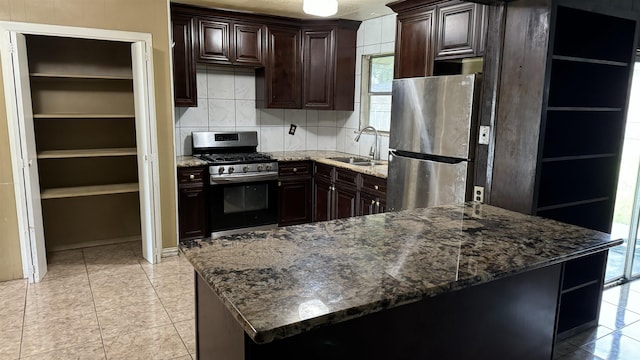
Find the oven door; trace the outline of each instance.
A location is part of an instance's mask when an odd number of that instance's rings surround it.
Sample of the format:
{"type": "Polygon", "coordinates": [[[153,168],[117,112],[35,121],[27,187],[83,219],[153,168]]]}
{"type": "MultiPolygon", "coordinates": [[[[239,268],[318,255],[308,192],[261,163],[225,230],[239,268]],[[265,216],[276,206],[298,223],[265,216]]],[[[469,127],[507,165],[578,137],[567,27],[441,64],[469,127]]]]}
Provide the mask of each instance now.
{"type": "Polygon", "coordinates": [[[211,178],[209,193],[209,226],[212,237],[260,229],[275,228],[278,220],[277,197],[277,174],[267,175],[241,175],[217,179],[211,178]]]}

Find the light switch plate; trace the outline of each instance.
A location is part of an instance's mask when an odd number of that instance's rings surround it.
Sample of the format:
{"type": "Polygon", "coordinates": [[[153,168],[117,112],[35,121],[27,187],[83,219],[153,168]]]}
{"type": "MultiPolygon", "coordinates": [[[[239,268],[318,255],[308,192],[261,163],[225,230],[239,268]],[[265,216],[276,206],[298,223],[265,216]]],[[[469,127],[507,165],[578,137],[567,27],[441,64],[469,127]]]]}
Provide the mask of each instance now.
{"type": "Polygon", "coordinates": [[[488,145],[489,143],[490,130],[490,126],[480,126],[479,136],[478,143],[484,145],[488,145]]]}

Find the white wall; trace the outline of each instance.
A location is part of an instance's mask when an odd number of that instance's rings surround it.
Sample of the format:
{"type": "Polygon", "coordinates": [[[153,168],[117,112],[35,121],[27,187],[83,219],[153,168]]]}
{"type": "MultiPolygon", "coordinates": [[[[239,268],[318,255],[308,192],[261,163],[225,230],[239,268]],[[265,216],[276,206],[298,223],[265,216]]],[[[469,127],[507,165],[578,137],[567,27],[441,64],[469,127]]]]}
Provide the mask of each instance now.
{"type": "MultiPolygon", "coordinates": [[[[361,56],[370,54],[389,53],[394,52],[395,28],[395,14],[364,21],[360,26],[357,36],[356,90],[354,111],[332,111],[267,109],[255,109],[255,72],[250,69],[228,68],[198,64],[197,72],[198,108],[176,108],[175,134],[176,138],[176,155],[191,155],[191,139],[190,135],[192,131],[217,131],[240,130],[259,131],[259,151],[328,150],[337,150],[356,154],[367,155],[373,140],[373,135],[363,135],[357,144],[354,139],[359,128],[361,69],[361,56]],[[294,136],[288,134],[290,124],[295,124],[298,128],[294,136]]],[[[388,137],[380,137],[381,154],[388,153],[388,137]]]]}

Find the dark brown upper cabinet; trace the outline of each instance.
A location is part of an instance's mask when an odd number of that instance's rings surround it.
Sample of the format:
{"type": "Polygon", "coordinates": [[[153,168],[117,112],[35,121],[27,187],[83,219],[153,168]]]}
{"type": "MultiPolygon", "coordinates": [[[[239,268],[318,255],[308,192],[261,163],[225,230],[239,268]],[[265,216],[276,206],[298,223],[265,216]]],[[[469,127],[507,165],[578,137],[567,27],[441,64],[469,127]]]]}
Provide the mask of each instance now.
{"type": "Polygon", "coordinates": [[[263,39],[264,27],[263,25],[212,17],[198,17],[198,23],[199,45],[198,62],[225,65],[241,65],[255,67],[259,67],[263,66],[263,39]]]}
{"type": "Polygon", "coordinates": [[[256,72],[257,106],[269,108],[292,108],[297,109],[301,108],[302,100],[301,92],[302,80],[301,37],[300,28],[284,26],[269,26],[267,30],[267,57],[266,66],[256,72]]]}
{"type": "Polygon", "coordinates": [[[355,75],[355,52],[357,37],[357,32],[360,22],[342,20],[338,20],[319,25],[307,26],[302,29],[303,41],[303,108],[307,109],[330,110],[343,110],[352,111],[354,107],[355,75]]]}
{"type": "Polygon", "coordinates": [[[236,64],[250,66],[260,66],[264,65],[264,47],[263,49],[264,40],[265,26],[261,25],[241,22],[233,22],[233,30],[235,47],[234,62],[236,64]]]}
{"type": "Polygon", "coordinates": [[[307,26],[302,29],[303,57],[303,108],[307,109],[328,110],[353,110],[355,92],[355,79],[356,49],[357,32],[361,22],[342,20],[336,20],[319,25],[307,26]]]}
{"type": "Polygon", "coordinates": [[[196,86],[195,62],[231,66],[256,67],[256,105],[261,108],[281,108],[331,110],[353,110],[355,90],[356,35],[360,22],[345,20],[304,20],[253,14],[244,14],[214,9],[209,9],[186,5],[171,4],[174,32],[182,37],[175,35],[174,60],[174,82],[177,106],[196,106],[196,86]]]}
{"type": "Polygon", "coordinates": [[[435,54],[435,60],[477,56],[482,54],[484,47],[484,39],[486,31],[485,7],[479,4],[464,2],[454,1],[437,7],[437,17],[438,25],[435,54]]]}
{"type": "Polygon", "coordinates": [[[433,74],[433,61],[434,53],[433,49],[434,39],[434,21],[435,9],[431,8],[417,13],[413,13],[405,15],[398,15],[397,19],[396,42],[394,73],[394,78],[404,78],[425,76],[429,76],[433,74]]]}
{"type": "Polygon", "coordinates": [[[396,47],[394,77],[401,78],[429,76],[434,74],[434,60],[454,59],[481,56],[484,51],[484,39],[486,32],[486,6],[457,0],[453,1],[423,0],[405,0],[388,4],[397,14],[396,47]]]}
{"type": "Polygon", "coordinates": [[[334,54],[335,32],[333,28],[317,28],[303,29],[303,41],[304,45],[303,62],[303,103],[305,108],[312,109],[333,109],[334,79],[334,54]]]}
{"type": "Polygon", "coordinates": [[[198,62],[207,62],[214,63],[231,64],[231,57],[229,39],[229,28],[230,24],[227,22],[218,21],[206,19],[198,19],[199,48],[198,57],[198,62]]]}
{"type": "Polygon", "coordinates": [[[197,106],[196,71],[196,65],[193,52],[195,20],[193,16],[178,14],[172,12],[172,17],[173,61],[174,101],[176,106],[184,107],[191,106],[197,106]]]}

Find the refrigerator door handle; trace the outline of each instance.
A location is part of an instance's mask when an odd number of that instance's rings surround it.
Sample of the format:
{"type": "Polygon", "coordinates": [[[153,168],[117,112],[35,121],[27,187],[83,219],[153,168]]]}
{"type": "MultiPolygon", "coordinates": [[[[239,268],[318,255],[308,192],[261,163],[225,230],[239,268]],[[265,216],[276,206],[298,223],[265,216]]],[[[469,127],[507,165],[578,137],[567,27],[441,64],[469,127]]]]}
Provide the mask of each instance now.
{"type": "Polygon", "coordinates": [[[469,159],[457,158],[436,155],[416,153],[407,151],[392,149],[394,150],[390,150],[390,161],[392,157],[401,157],[411,159],[421,160],[426,161],[433,161],[442,163],[453,164],[470,161],[469,159]]]}

